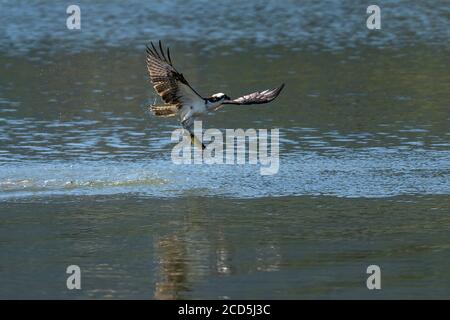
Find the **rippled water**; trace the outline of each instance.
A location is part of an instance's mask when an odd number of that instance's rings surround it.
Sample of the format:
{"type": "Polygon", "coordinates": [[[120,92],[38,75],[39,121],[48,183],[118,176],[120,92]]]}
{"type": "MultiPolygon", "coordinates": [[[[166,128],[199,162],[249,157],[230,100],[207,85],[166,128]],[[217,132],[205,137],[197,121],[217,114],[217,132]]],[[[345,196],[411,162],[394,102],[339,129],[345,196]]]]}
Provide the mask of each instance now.
{"type": "Polygon", "coordinates": [[[349,1],[298,2],[294,1],[242,2],[171,1],[161,2],[81,2],[82,31],[66,30],[65,4],[45,1],[19,2],[1,1],[0,56],[0,297],[207,298],[271,298],[448,297],[450,293],[448,233],[450,229],[450,136],[449,9],[444,3],[424,2],[382,1],[382,30],[370,31],[365,28],[366,4],[349,1]],[[221,90],[232,97],[286,83],[282,96],[269,105],[241,107],[231,105],[204,119],[203,128],[280,129],[280,169],[275,176],[260,176],[260,165],[176,165],[171,162],[171,132],[180,126],[175,119],[155,119],[145,109],[156,97],[147,80],[144,56],[145,43],[161,38],[171,46],[174,63],[197,90],[205,96],[221,90]],[[375,295],[365,288],[366,266],[379,263],[383,271],[383,290],[375,295]],[[79,264],[83,271],[83,290],[75,293],[65,289],[65,268],[70,264],[79,264]]]}
{"type": "Polygon", "coordinates": [[[384,31],[377,33],[369,32],[365,27],[367,2],[346,0],[342,1],[297,1],[293,0],[281,1],[271,0],[260,3],[255,1],[223,0],[212,2],[206,0],[170,1],[148,1],[130,0],[125,4],[119,0],[109,1],[107,5],[94,1],[77,1],[82,13],[82,32],[69,32],[65,29],[66,15],[66,4],[55,1],[38,1],[18,3],[2,0],[3,27],[0,31],[3,40],[0,46],[16,52],[35,51],[37,44],[39,53],[49,50],[64,50],[76,51],[101,45],[118,47],[127,46],[141,48],[143,42],[156,38],[184,41],[192,45],[201,44],[203,49],[211,50],[226,44],[233,46],[238,52],[242,50],[237,43],[248,42],[254,46],[265,47],[276,45],[284,45],[296,51],[307,49],[333,51],[347,48],[357,50],[364,46],[380,47],[407,46],[422,42],[446,49],[450,33],[448,26],[449,12],[448,6],[444,2],[436,1],[421,1],[409,2],[393,0],[378,1],[378,5],[382,8],[383,24],[384,31]]]}

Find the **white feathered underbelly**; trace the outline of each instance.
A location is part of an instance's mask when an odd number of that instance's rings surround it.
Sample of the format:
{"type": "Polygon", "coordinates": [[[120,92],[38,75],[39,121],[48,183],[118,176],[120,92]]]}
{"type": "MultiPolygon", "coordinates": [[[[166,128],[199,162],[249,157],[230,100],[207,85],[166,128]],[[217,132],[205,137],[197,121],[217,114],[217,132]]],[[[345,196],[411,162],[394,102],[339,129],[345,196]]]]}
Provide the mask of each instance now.
{"type": "Polygon", "coordinates": [[[201,102],[197,102],[192,104],[188,104],[184,106],[183,107],[181,111],[183,118],[185,115],[189,115],[189,117],[194,116],[200,116],[206,114],[207,112],[206,106],[204,102],[202,100],[201,102]]]}

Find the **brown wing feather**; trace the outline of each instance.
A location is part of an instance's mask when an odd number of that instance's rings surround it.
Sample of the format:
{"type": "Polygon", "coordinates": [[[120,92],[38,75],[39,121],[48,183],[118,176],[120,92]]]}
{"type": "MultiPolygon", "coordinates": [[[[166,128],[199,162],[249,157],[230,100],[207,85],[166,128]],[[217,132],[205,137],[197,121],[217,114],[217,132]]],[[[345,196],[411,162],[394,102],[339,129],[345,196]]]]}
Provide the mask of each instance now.
{"type": "Polygon", "coordinates": [[[225,104],[245,105],[258,104],[262,104],[267,103],[275,99],[280,93],[284,87],[284,83],[281,86],[277,88],[254,92],[243,96],[233,100],[225,101],[222,103],[225,104]]]}
{"type": "Polygon", "coordinates": [[[181,105],[183,102],[183,98],[187,99],[189,97],[186,97],[196,95],[200,98],[202,97],[191,87],[182,74],[177,71],[173,65],[171,60],[169,48],[167,48],[167,52],[165,53],[160,40],[159,40],[159,51],[151,42],[151,48],[147,45],[147,67],[153,87],[161,97],[165,103],[173,105],[181,105]],[[190,88],[192,92],[188,92],[190,88]]]}

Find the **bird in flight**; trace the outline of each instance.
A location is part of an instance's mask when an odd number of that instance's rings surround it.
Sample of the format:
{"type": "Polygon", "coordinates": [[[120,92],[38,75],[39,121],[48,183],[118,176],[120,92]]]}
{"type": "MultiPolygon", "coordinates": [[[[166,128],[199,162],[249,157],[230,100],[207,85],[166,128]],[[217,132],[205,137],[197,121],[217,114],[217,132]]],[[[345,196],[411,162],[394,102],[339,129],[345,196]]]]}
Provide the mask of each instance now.
{"type": "MultiPolygon", "coordinates": [[[[277,88],[254,92],[234,99],[223,93],[216,93],[209,97],[205,98],[200,95],[187,81],[182,74],[176,70],[172,63],[169,48],[165,51],[159,40],[159,51],[151,41],[151,47],[147,46],[147,67],[151,81],[155,90],[165,103],[162,105],[151,105],[150,109],[156,117],[165,117],[180,116],[181,125],[190,133],[191,139],[194,142],[196,138],[193,130],[195,118],[216,110],[226,105],[243,105],[262,104],[267,103],[273,100],[279,95],[285,85],[283,84],[277,88]]],[[[205,149],[203,143],[201,148],[205,149]]]]}

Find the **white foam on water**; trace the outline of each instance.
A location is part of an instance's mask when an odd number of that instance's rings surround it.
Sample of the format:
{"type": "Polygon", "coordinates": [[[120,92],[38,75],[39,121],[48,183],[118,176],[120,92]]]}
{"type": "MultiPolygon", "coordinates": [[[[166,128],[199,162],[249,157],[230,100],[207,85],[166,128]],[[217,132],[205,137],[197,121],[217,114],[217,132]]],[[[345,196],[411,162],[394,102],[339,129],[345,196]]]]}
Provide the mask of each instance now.
{"type": "Polygon", "coordinates": [[[18,197],[63,195],[95,195],[132,193],[153,197],[176,197],[188,195],[233,197],[240,198],[298,195],[326,195],[342,197],[387,197],[410,194],[450,194],[450,151],[412,151],[375,148],[356,151],[348,149],[333,155],[322,155],[314,152],[292,153],[280,158],[280,171],[274,176],[260,176],[259,165],[175,165],[170,160],[128,161],[72,161],[66,162],[58,160],[48,162],[28,161],[0,165],[0,200],[18,197]]]}

